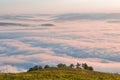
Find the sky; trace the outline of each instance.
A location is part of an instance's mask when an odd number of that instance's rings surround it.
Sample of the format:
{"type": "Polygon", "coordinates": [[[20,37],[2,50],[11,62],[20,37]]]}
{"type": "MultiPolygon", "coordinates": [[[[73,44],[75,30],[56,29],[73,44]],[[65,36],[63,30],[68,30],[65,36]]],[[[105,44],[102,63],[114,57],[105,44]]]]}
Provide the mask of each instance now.
{"type": "Polygon", "coordinates": [[[98,12],[111,13],[115,12],[113,13],[119,13],[120,11],[120,0],[11,0],[13,1],[7,0],[0,0],[0,14],[10,14],[17,13],[15,14],[20,13],[54,13],[52,14],[59,13],[87,13],[98,12]]]}

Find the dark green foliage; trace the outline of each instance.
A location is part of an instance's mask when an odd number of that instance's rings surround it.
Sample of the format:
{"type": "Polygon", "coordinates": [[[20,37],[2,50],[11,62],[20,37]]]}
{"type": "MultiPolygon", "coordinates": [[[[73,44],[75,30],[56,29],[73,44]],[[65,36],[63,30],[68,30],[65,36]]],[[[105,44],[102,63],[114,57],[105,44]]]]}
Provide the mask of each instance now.
{"type": "MultiPolygon", "coordinates": [[[[86,63],[82,63],[82,65],[79,63],[75,64],[77,65],[71,64],[68,66],[65,64],[60,63],[60,64],[57,65],[57,67],[50,67],[49,65],[45,65],[44,68],[44,69],[51,68],[56,69],[57,68],[77,68],[81,69],[92,70],[93,71],[94,70],[92,66],[88,66],[86,63]],[[77,67],[75,67],[75,66],[76,66],[77,67]]],[[[33,71],[41,70],[43,68],[41,66],[37,66],[37,65],[33,67],[28,70],[28,72],[33,71]]]]}
{"type": "Polygon", "coordinates": [[[92,70],[93,71],[94,70],[92,66],[90,66],[89,65],[88,70],[92,70]]]}
{"type": "Polygon", "coordinates": [[[61,63],[56,66],[59,68],[66,68],[67,67],[66,64],[63,64],[61,63]]]}
{"type": "Polygon", "coordinates": [[[85,63],[82,64],[83,69],[90,70],[94,70],[92,66],[89,66],[85,63]]]}
{"type": "Polygon", "coordinates": [[[45,69],[50,68],[50,66],[49,65],[45,65],[44,68],[45,69]]]}
{"type": "Polygon", "coordinates": [[[33,67],[28,70],[28,72],[33,71],[39,70],[43,68],[42,67],[37,65],[33,67]]]}
{"type": "Polygon", "coordinates": [[[88,65],[85,63],[82,64],[83,69],[88,69],[88,65]]]}

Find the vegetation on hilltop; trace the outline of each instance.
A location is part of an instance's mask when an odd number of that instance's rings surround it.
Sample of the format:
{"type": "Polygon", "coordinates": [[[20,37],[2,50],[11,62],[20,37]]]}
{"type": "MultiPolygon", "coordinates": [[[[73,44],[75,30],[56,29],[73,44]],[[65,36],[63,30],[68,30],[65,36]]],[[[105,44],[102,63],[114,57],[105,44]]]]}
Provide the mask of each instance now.
{"type": "Polygon", "coordinates": [[[56,67],[52,67],[48,65],[45,65],[44,68],[41,67],[43,66],[39,66],[37,65],[31,68],[29,68],[28,72],[33,71],[41,70],[42,69],[53,68],[66,68],[64,69],[69,68],[76,68],[89,70],[93,70],[93,67],[91,66],[89,66],[85,63],[81,63],[83,64],[77,63],[76,65],[72,64],[71,63],[68,67],[66,64],[59,63],[61,64],[58,64],[56,67]]]}
{"type": "Polygon", "coordinates": [[[41,66],[37,66],[31,67],[36,70],[29,71],[31,70],[29,68],[28,72],[22,73],[15,73],[17,74],[13,73],[15,74],[11,73],[1,73],[0,76],[0,80],[120,80],[120,75],[118,74],[107,73],[97,72],[87,69],[85,68],[87,68],[85,63],[83,64],[79,64],[77,63],[76,65],[70,64],[69,66],[65,66],[67,65],[60,63],[62,64],[59,64],[55,67],[50,67],[49,65],[45,65],[43,69],[41,66]]]}

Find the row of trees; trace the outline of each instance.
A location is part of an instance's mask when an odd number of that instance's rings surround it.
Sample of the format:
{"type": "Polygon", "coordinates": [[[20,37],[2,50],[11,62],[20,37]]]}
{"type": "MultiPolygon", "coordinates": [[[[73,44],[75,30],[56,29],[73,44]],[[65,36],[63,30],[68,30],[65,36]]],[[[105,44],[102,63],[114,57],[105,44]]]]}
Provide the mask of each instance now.
{"type": "Polygon", "coordinates": [[[86,63],[82,63],[82,64],[79,63],[75,64],[77,65],[71,64],[68,66],[65,64],[60,63],[60,65],[59,63],[56,67],[52,67],[48,65],[43,66],[45,67],[39,66],[37,65],[31,68],[29,68],[28,72],[33,71],[44,69],[51,68],[75,68],[79,69],[92,70],[93,71],[94,70],[92,66],[88,66],[86,63]]]}

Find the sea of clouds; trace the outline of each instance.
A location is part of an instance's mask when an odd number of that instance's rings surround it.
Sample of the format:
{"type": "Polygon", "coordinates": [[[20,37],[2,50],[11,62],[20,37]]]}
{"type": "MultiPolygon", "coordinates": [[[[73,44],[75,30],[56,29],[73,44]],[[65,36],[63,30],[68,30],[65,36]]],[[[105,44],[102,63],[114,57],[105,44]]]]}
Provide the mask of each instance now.
{"type": "Polygon", "coordinates": [[[44,66],[46,64],[50,64],[48,65],[54,66],[59,63],[65,63],[69,65],[70,63],[76,64],[77,62],[82,63],[87,63],[92,66],[93,66],[96,71],[98,71],[120,73],[120,20],[120,14],[118,13],[107,14],[101,13],[84,13],[80,14],[76,13],[78,14],[30,14],[8,15],[0,15],[0,70],[3,72],[22,72],[26,71],[31,67],[35,65],[40,65],[44,66]]]}

